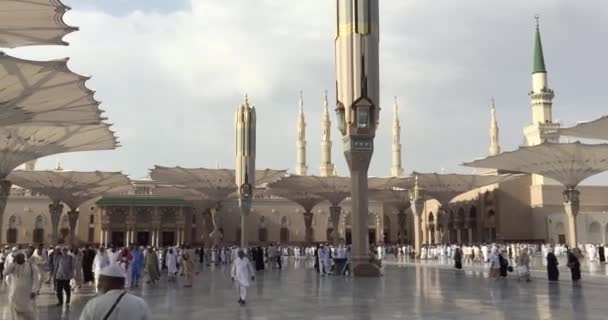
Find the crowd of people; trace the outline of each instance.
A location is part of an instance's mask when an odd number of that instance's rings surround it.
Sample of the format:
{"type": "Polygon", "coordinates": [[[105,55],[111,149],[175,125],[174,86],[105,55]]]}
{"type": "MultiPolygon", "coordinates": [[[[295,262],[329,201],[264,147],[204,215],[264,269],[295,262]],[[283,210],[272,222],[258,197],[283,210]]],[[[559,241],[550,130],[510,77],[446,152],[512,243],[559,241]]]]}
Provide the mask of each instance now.
{"type": "MultiPolygon", "coordinates": [[[[112,246],[108,248],[87,246],[79,247],[58,246],[54,247],[34,246],[5,248],[0,251],[0,277],[8,286],[9,298],[14,319],[30,319],[34,311],[34,299],[45,283],[54,290],[58,306],[69,306],[73,292],[77,292],[85,285],[93,285],[102,295],[90,301],[81,319],[99,319],[91,315],[105,304],[108,308],[119,300],[130,301],[135,308],[146,314],[147,307],[144,301],[130,295],[126,298],[122,293],[129,289],[140,287],[143,282],[153,287],[164,276],[169,284],[179,283],[185,287],[192,287],[194,277],[203,267],[231,265],[231,274],[238,292],[240,304],[245,304],[247,288],[255,278],[255,273],[265,269],[282,269],[284,260],[306,260],[319,275],[348,275],[350,268],[351,246],[323,244],[304,246],[277,246],[273,244],[242,249],[235,246],[208,248],[185,245],[160,248],[131,245],[124,247],[112,246]]],[[[606,263],[605,246],[588,244],[571,249],[565,245],[512,243],[473,245],[423,245],[419,253],[410,245],[383,245],[370,248],[370,261],[381,267],[382,260],[407,258],[425,261],[436,260],[453,261],[455,268],[462,269],[464,264],[480,264],[487,268],[490,278],[501,279],[506,278],[509,272],[515,272],[519,280],[530,281],[530,264],[533,257],[541,255],[545,262],[548,280],[559,281],[559,257],[565,257],[573,282],[581,279],[581,262],[586,258],[591,263],[606,263]]]]}

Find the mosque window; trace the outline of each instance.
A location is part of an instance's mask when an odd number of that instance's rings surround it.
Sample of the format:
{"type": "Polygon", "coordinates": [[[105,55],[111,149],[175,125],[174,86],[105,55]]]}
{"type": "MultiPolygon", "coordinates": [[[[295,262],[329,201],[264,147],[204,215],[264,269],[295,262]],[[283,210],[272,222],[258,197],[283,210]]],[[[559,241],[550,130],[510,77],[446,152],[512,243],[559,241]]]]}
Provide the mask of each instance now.
{"type": "Polygon", "coordinates": [[[33,236],[32,240],[34,244],[37,244],[44,243],[44,229],[42,228],[35,228],[33,231],[33,236]]]}
{"type": "Polygon", "coordinates": [[[357,127],[360,128],[368,128],[369,126],[369,111],[367,110],[357,110],[357,127]]]}
{"type": "Polygon", "coordinates": [[[11,228],[7,229],[7,243],[9,244],[13,244],[17,243],[18,230],[15,228],[11,228]]]}
{"type": "Polygon", "coordinates": [[[94,230],[96,229],[92,228],[89,228],[88,231],[88,241],[89,243],[93,243],[94,241],[94,230]]]}

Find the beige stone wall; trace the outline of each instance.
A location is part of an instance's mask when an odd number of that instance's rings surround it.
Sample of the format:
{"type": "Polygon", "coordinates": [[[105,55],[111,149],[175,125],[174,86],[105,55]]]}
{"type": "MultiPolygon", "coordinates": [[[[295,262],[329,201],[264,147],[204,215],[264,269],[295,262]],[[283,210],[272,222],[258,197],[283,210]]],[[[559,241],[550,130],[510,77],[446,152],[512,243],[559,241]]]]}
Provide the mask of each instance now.
{"type": "MultiPolygon", "coordinates": [[[[253,243],[258,242],[259,228],[266,227],[268,234],[268,241],[279,242],[281,229],[285,225],[289,230],[289,242],[303,242],[305,235],[305,228],[302,208],[290,201],[279,199],[255,199],[252,212],[247,220],[248,230],[248,239],[253,243]]],[[[52,202],[49,198],[41,196],[14,196],[9,199],[4,217],[4,226],[2,243],[6,242],[7,229],[12,226],[10,221],[14,221],[18,231],[17,243],[26,244],[33,242],[33,232],[37,215],[42,217],[45,243],[49,243],[51,238],[51,221],[47,206],[52,202]]],[[[82,205],[79,209],[79,220],[77,225],[76,236],[87,243],[89,239],[89,229],[93,228],[93,241],[98,244],[101,239],[101,222],[102,210],[95,205],[95,198],[82,205]],[[93,223],[89,222],[92,215],[93,223]]],[[[236,201],[225,202],[220,213],[220,225],[224,230],[224,238],[226,242],[236,242],[236,232],[240,225],[240,212],[236,201]]],[[[396,212],[387,212],[388,220],[384,219],[385,209],[381,203],[370,202],[370,228],[377,228],[382,229],[386,226],[392,241],[397,241],[398,223],[396,212]]],[[[313,220],[314,236],[315,241],[327,241],[327,228],[329,224],[329,203],[322,203],[313,209],[314,216],[313,220]]],[[[194,239],[200,239],[204,234],[200,212],[196,220],[196,224],[186,223],[185,237],[188,242],[192,239],[191,230],[195,229],[194,239]]],[[[350,213],[350,203],[347,199],[343,204],[342,216],[339,230],[342,237],[344,236],[345,218],[350,213]]],[[[69,228],[67,220],[63,218],[59,228],[69,228]]],[[[65,206],[64,215],[69,210],[65,206]]],[[[191,217],[186,219],[191,222],[191,217]]]]}

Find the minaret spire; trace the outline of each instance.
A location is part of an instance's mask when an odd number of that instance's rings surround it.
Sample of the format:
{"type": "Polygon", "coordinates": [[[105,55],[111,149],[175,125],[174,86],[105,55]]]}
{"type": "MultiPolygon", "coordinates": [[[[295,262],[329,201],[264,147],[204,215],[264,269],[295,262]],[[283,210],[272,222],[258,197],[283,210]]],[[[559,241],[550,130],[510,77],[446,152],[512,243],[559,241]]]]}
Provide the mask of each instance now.
{"type": "Polygon", "coordinates": [[[499,154],[501,151],[499,141],[499,130],[497,122],[494,97],[491,100],[491,110],[490,137],[490,141],[489,154],[492,156],[499,154]]]}
{"type": "Polygon", "coordinates": [[[334,175],[334,164],[332,163],[331,152],[332,145],[331,136],[331,123],[329,113],[327,91],[326,89],[324,99],[324,108],[323,115],[321,123],[322,132],[321,145],[321,157],[320,172],[320,176],[329,176],[334,175]]]}
{"type": "MultiPolygon", "coordinates": [[[[558,142],[559,138],[558,131],[561,124],[553,122],[552,115],[552,101],[554,97],[554,91],[549,88],[544,53],[541,38],[539,16],[535,15],[535,34],[534,45],[532,79],[532,89],[529,94],[531,102],[532,116],[532,123],[523,129],[527,145],[532,146],[540,144],[546,141],[558,142]]],[[[532,180],[533,185],[540,185],[544,184],[548,181],[545,177],[537,175],[533,175],[532,180]]]]}
{"type": "Polygon", "coordinates": [[[532,126],[525,129],[526,136],[528,145],[534,145],[539,144],[547,140],[557,139],[557,137],[550,137],[549,133],[557,131],[552,120],[552,100],[554,97],[554,92],[548,87],[547,72],[542,45],[539,23],[539,16],[535,15],[535,40],[533,60],[532,83],[532,90],[529,95],[531,100],[532,110],[532,126]]]}
{"type": "Polygon", "coordinates": [[[535,42],[534,54],[533,69],[533,73],[546,73],[546,70],[542,45],[540,30],[539,22],[540,16],[535,14],[536,25],[535,42]]]}
{"type": "Polygon", "coordinates": [[[401,145],[400,138],[401,128],[398,115],[398,106],[397,97],[395,97],[394,104],[394,114],[392,130],[393,139],[392,144],[392,159],[391,176],[401,176],[403,172],[402,164],[401,159],[401,145]]]}
{"type": "Polygon", "coordinates": [[[296,146],[297,150],[296,159],[296,166],[295,170],[297,175],[307,175],[306,154],[306,139],[305,134],[306,126],[304,113],[303,106],[304,105],[303,98],[303,94],[300,90],[299,107],[299,112],[297,122],[297,137],[296,146]]]}

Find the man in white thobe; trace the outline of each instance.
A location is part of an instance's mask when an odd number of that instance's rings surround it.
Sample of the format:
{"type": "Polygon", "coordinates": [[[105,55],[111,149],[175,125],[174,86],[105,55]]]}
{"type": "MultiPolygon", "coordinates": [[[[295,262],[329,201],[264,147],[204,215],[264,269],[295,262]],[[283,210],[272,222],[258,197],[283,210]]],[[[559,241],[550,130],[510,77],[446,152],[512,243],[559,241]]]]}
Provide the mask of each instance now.
{"type": "Polygon", "coordinates": [[[112,264],[99,271],[98,290],[104,294],[96,297],[88,302],[85,306],[80,316],[79,320],[120,320],[124,319],[131,320],[147,320],[151,319],[151,312],[146,302],[141,298],[131,294],[124,290],[126,274],[122,268],[116,264],[112,264]]]}
{"type": "Polygon", "coordinates": [[[167,253],[166,256],[166,264],[168,275],[168,281],[173,282],[176,280],[176,276],[178,272],[178,262],[177,257],[174,253],[172,248],[169,248],[167,253]]]}
{"type": "Polygon", "coordinates": [[[93,262],[93,268],[95,283],[95,287],[96,289],[98,285],[99,273],[100,271],[110,265],[110,259],[108,256],[104,247],[100,247],[98,250],[93,262]]]}
{"type": "Polygon", "coordinates": [[[255,272],[248,258],[244,254],[243,250],[238,250],[238,257],[234,261],[232,267],[231,273],[232,281],[235,282],[237,291],[239,295],[238,303],[242,305],[246,304],[246,298],[247,288],[251,285],[251,281],[254,281],[255,277],[255,272]]]}
{"type": "Polygon", "coordinates": [[[36,294],[39,288],[39,274],[38,270],[34,264],[25,261],[25,255],[21,252],[17,252],[13,254],[13,262],[7,266],[5,273],[9,287],[9,293],[8,297],[11,314],[13,320],[32,320],[36,319],[35,304],[35,300],[36,294]]]}

